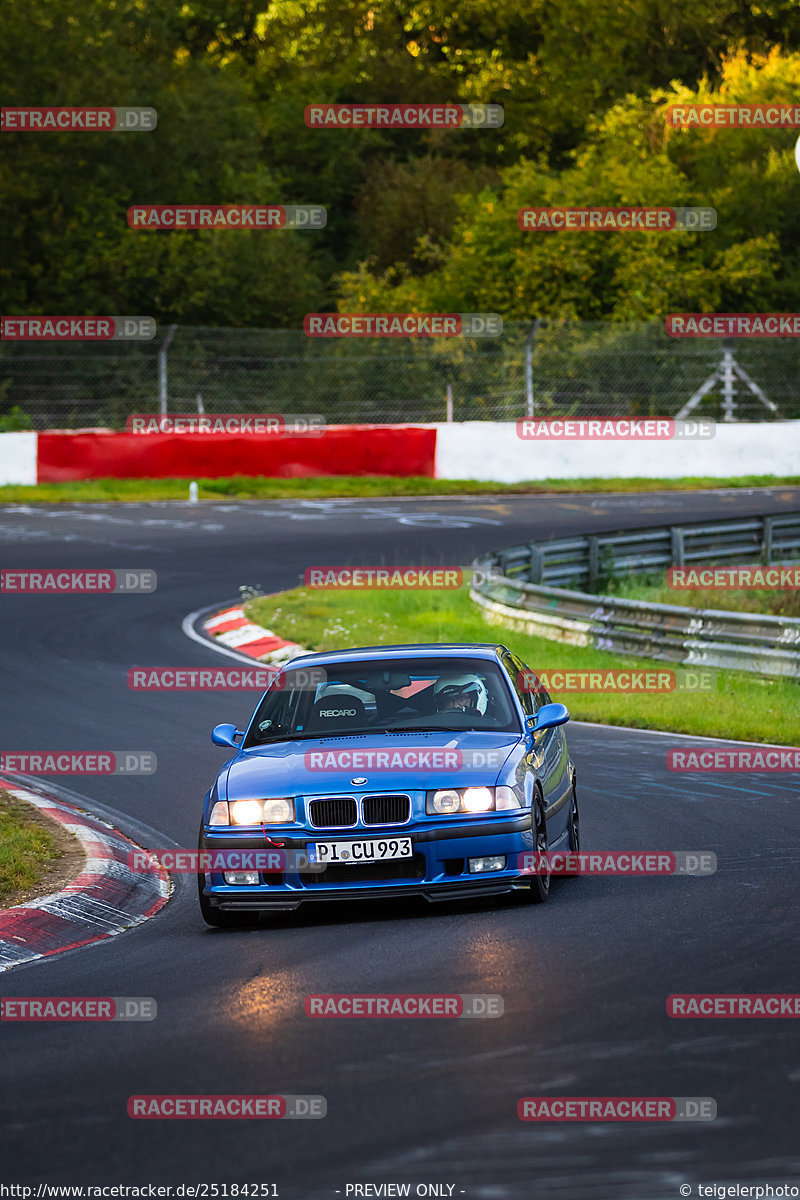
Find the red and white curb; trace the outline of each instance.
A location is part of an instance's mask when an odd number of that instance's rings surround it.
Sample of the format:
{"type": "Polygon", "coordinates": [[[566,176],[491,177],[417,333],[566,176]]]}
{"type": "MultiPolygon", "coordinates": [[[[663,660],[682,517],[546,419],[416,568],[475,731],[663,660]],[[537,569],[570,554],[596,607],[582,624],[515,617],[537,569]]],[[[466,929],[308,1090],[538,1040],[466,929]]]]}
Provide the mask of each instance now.
{"type": "Polygon", "coordinates": [[[171,888],[169,875],[161,869],[137,872],[128,867],[129,852],[140,848],[116,829],[94,816],[56,799],[42,796],[11,782],[0,779],[0,786],[12,796],[34,806],[78,839],[86,855],[86,861],[79,875],[60,892],[40,897],[0,913],[0,972],[31,961],[113,937],[153,916],[167,901],[171,888]]]}
{"type": "Polygon", "coordinates": [[[309,653],[307,649],[295,643],[287,641],[265,628],[248,620],[241,606],[221,610],[203,622],[202,629],[214,643],[267,664],[279,665],[297,656],[309,653]]]}

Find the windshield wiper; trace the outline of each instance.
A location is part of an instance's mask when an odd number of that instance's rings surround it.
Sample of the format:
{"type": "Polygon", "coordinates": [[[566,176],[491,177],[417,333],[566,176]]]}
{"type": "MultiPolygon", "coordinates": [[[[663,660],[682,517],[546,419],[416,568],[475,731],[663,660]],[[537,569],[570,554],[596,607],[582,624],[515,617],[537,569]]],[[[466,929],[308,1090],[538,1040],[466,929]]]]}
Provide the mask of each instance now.
{"type": "Polygon", "coordinates": [[[323,732],[286,732],[255,741],[247,749],[277,742],[283,742],[299,740],[326,740],[332,738],[342,738],[359,736],[365,736],[373,732],[385,732],[380,730],[355,730],[351,731],[343,731],[339,733],[323,732]]]}

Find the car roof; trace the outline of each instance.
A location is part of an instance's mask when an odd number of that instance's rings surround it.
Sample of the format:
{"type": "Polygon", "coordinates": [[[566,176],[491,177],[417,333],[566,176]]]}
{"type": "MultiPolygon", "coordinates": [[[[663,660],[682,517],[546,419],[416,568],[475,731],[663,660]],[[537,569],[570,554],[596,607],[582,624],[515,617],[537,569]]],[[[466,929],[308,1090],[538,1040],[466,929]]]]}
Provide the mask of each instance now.
{"type": "Polygon", "coordinates": [[[295,658],[284,664],[284,670],[301,662],[305,665],[323,665],[330,662],[341,663],[353,663],[372,660],[377,656],[385,660],[403,661],[404,659],[424,657],[457,659],[461,657],[481,658],[488,660],[497,660],[507,649],[503,644],[474,642],[476,643],[429,643],[359,647],[335,651],[313,652],[295,658]]]}

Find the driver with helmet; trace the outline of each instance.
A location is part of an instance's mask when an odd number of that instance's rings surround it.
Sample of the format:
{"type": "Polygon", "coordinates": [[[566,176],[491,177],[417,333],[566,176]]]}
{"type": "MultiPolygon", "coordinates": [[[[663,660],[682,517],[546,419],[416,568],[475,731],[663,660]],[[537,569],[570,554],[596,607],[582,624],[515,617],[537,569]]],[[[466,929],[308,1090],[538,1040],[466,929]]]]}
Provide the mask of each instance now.
{"type": "Polygon", "coordinates": [[[470,673],[444,675],[439,678],[434,686],[434,703],[437,712],[457,710],[463,712],[473,712],[484,715],[487,710],[489,697],[485,683],[478,675],[470,673]]]}

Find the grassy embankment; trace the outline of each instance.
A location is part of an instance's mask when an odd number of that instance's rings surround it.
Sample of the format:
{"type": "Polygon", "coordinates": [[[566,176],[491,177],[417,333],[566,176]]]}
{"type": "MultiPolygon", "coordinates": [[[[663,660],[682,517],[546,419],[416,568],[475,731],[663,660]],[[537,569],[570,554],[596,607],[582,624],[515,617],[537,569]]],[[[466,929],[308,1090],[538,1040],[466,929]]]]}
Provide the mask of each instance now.
{"type": "Polygon", "coordinates": [[[674,589],[667,586],[666,577],[663,573],[657,577],[641,578],[631,577],[614,580],[606,591],[610,594],[637,600],[702,609],[731,610],[796,618],[800,617],[800,591],[788,589],[674,589]]]}
{"type": "MultiPolygon", "coordinates": [[[[332,476],[298,479],[236,476],[229,478],[201,479],[197,480],[200,500],[299,499],[481,495],[513,495],[567,493],[625,493],[789,486],[800,486],[800,477],[751,476],[722,479],[691,477],[680,479],[612,479],[550,480],[509,484],[468,480],[435,480],[424,477],[399,478],[383,476],[332,476]]],[[[0,488],[0,503],[63,502],[147,502],[188,501],[189,479],[100,479],[91,481],[33,485],[8,485],[0,488]]]]}
{"type": "MultiPolygon", "coordinates": [[[[247,605],[247,612],[255,621],[310,649],[336,649],[366,645],[451,641],[503,642],[539,673],[557,670],[587,671],[623,667],[652,670],[669,666],[588,648],[570,646],[488,624],[464,588],[457,591],[362,591],[320,591],[298,588],[270,597],[258,598],[247,605]]],[[[710,672],[713,690],[652,693],[575,692],[552,695],[567,704],[574,719],[792,746],[798,742],[800,690],[797,684],[734,672],[710,672]]]]}

